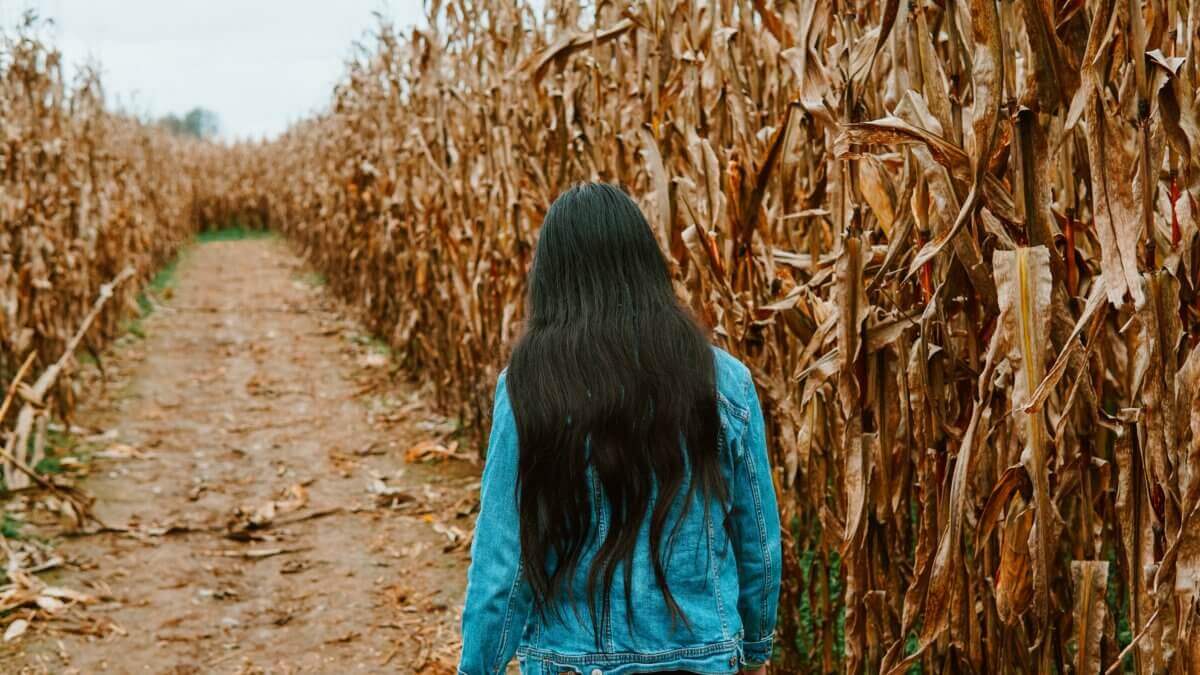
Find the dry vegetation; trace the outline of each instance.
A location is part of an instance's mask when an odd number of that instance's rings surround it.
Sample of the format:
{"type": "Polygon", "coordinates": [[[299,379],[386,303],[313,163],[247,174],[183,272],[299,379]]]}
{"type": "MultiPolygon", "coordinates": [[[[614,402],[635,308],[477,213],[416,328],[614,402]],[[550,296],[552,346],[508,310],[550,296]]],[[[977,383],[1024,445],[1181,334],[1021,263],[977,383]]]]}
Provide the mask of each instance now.
{"type": "MultiPolygon", "coordinates": [[[[66,77],[60,55],[38,38],[39,24],[31,17],[13,31],[0,33],[0,393],[0,442],[5,495],[34,486],[37,490],[5,502],[0,616],[4,616],[4,642],[21,637],[35,617],[68,617],[76,606],[96,602],[95,596],[44,583],[34,575],[64,565],[52,547],[34,538],[12,538],[10,517],[38,509],[59,514],[70,530],[90,524],[89,499],[65,477],[43,475],[36,470],[50,449],[52,431],[65,429],[76,401],[75,356],[86,353],[97,357],[105,343],[123,330],[123,321],[138,310],[138,294],[159,268],[167,264],[205,218],[223,218],[222,205],[204,192],[226,160],[223,148],[185,139],[105,109],[99,79],[85,68],[74,79],[66,77]]],[[[95,620],[81,623],[94,629],[95,620]]]]}
{"type": "Polygon", "coordinates": [[[543,211],[561,189],[580,178],[618,181],[639,197],[675,267],[679,290],[727,348],[752,366],[767,410],[784,520],[790,524],[780,625],[784,671],[923,672],[1198,672],[1200,663],[1200,261],[1196,252],[1200,130],[1195,112],[1200,3],[1171,0],[985,0],[846,3],[724,0],[603,5],[595,11],[552,1],[544,18],[522,2],[431,2],[431,30],[383,29],[336,89],[330,113],[298,125],[272,145],[228,148],[221,172],[203,163],[208,151],[160,147],[177,142],[99,110],[87,84],[67,94],[44,53],[18,44],[5,68],[4,244],[6,273],[2,368],[11,371],[30,344],[50,359],[103,282],[129,261],[144,278],[196,226],[203,209],[248,214],[297,240],[337,292],[357,304],[418,378],[435,381],[440,404],[483,431],[494,376],[521,318],[523,280],[543,211]],[[205,175],[221,199],[194,199],[196,175],[205,175]]]}
{"type": "Polygon", "coordinates": [[[475,423],[486,414],[493,376],[520,320],[522,281],[543,211],[559,190],[580,178],[619,181],[640,198],[676,268],[679,289],[729,349],[750,363],[767,403],[785,520],[791,523],[781,627],[788,671],[935,671],[1080,672],[1135,666],[1139,672],[1195,672],[1200,666],[1200,521],[1200,365],[1197,278],[1195,59],[1200,3],[1154,0],[848,3],[743,1],[605,4],[593,12],[559,1],[543,19],[525,3],[433,2],[433,30],[383,31],[338,87],[330,113],[299,126],[261,153],[272,220],[303,245],[336,290],[362,307],[420,378],[436,379],[442,403],[475,423]]]}
{"type": "MultiPolygon", "coordinates": [[[[74,403],[73,379],[58,374],[70,370],[70,360],[54,365],[77,348],[96,356],[105,342],[118,334],[144,284],[176,254],[205,218],[222,218],[222,204],[205,193],[225,159],[222,148],[177,136],[105,109],[100,81],[89,68],[69,77],[58,53],[38,39],[39,24],[31,17],[15,30],[0,35],[0,373],[3,383],[14,385],[0,415],[0,423],[24,408],[15,425],[20,432],[7,437],[6,452],[21,456],[29,450],[33,466],[43,446],[46,423],[51,414],[69,415],[74,403]],[[89,328],[69,345],[94,304],[100,308],[89,328]],[[130,277],[133,282],[114,285],[113,300],[105,303],[102,286],[130,277]],[[27,374],[33,386],[15,388],[27,374]]],[[[8,467],[4,476],[10,488],[25,481],[8,467]]]]}

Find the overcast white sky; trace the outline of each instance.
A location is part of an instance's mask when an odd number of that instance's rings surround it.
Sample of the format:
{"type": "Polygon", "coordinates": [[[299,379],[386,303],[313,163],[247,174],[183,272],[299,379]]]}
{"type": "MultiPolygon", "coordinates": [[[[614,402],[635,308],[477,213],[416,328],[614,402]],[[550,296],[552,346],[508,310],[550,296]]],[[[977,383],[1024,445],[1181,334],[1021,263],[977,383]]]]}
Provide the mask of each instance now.
{"type": "Polygon", "coordinates": [[[42,31],[60,48],[72,74],[75,66],[91,58],[100,63],[109,105],[156,116],[171,113],[182,114],[196,105],[216,111],[225,138],[253,138],[276,135],[293,122],[326,105],[357,40],[377,24],[373,12],[379,11],[402,27],[424,22],[421,0],[35,0],[0,0],[0,25],[7,30],[16,25],[25,9],[32,8],[55,23],[42,31]]]}

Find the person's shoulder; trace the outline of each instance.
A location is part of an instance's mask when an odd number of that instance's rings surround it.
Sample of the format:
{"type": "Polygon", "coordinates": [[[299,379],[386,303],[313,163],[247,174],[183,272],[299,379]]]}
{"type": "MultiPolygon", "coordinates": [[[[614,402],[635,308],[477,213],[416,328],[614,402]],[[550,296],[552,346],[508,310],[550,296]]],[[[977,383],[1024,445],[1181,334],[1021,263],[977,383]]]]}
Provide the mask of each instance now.
{"type": "Polygon", "coordinates": [[[723,349],[714,345],[712,349],[714,353],[716,382],[719,402],[729,406],[735,414],[743,419],[749,416],[749,398],[752,391],[753,381],[749,368],[735,357],[723,349]]]}
{"type": "Polygon", "coordinates": [[[742,388],[752,380],[748,367],[730,353],[720,347],[713,345],[712,350],[715,356],[717,381],[719,387],[723,384],[727,384],[742,388]]]}

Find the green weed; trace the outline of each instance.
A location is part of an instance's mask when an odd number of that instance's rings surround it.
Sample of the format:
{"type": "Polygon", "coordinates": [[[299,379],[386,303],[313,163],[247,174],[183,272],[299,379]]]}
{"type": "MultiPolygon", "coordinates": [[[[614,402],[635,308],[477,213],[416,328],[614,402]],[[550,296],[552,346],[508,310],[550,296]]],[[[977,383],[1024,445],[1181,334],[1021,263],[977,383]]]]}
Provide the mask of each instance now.
{"type": "Polygon", "coordinates": [[[142,321],[152,314],[155,308],[155,303],[152,298],[163,298],[169,295],[169,291],[174,288],[176,282],[178,265],[186,250],[186,246],[158,271],[143,290],[137,295],[138,314],[127,320],[123,326],[123,331],[142,339],[147,336],[142,321]]]}
{"type": "Polygon", "coordinates": [[[153,312],[154,305],[150,300],[151,295],[161,297],[165,295],[168,290],[174,287],[176,280],[176,274],[181,252],[156,273],[147,286],[138,297],[138,304],[142,318],[153,312]]]}
{"type": "Polygon", "coordinates": [[[0,523],[0,535],[7,539],[18,539],[22,537],[21,530],[25,523],[12,517],[11,514],[4,514],[2,523],[0,523]]]}
{"type": "Polygon", "coordinates": [[[49,455],[42,458],[34,468],[35,472],[42,474],[61,474],[64,470],[60,457],[49,455]]]}
{"type": "Polygon", "coordinates": [[[309,272],[298,276],[302,282],[314,287],[323,287],[327,282],[325,276],[317,272],[309,272]]]}
{"type": "Polygon", "coordinates": [[[255,239],[267,239],[274,238],[278,235],[271,230],[253,229],[245,227],[235,221],[229,226],[218,229],[201,231],[196,237],[196,242],[203,243],[225,241],[233,241],[255,239]]]}

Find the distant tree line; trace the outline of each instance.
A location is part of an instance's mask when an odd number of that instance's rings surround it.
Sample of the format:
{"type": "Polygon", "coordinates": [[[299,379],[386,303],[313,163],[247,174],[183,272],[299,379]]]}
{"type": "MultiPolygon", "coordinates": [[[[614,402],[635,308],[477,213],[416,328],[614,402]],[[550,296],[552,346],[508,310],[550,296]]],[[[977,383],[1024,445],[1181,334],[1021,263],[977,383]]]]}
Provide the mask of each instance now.
{"type": "Polygon", "coordinates": [[[174,133],[205,139],[214,137],[219,131],[219,119],[215,112],[202,107],[194,107],[182,116],[178,116],[174,114],[168,114],[159,119],[158,123],[174,133]]]}

